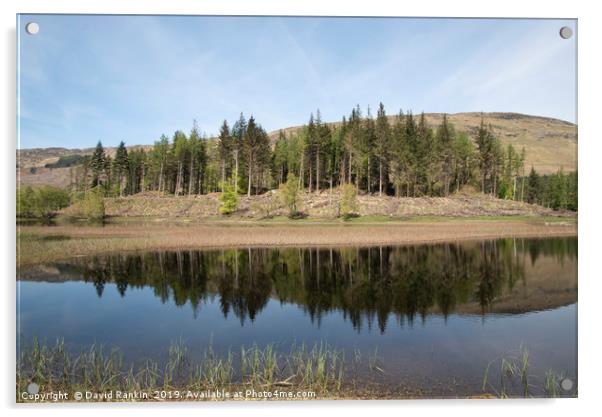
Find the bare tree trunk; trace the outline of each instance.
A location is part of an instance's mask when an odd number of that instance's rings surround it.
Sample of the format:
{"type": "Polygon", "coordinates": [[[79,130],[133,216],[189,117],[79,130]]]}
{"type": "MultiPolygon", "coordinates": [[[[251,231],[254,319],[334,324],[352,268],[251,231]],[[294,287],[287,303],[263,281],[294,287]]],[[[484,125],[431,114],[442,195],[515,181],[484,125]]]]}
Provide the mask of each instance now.
{"type": "Polygon", "coordinates": [[[312,169],[311,158],[309,158],[309,167],[308,165],[309,170],[308,192],[311,193],[312,189],[312,169]]]}
{"type": "Polygon", "coordinates": [[[319,149],[316,155],[316,191],[319,192],[320,190],[320,166],[319,149]]]}
{"type": "Polygon", "coordinates": [[[238,181],[239,169],[239,165],[238,150],[237,148],[234,152],[235,158],[235,182],[234,187],[236,191],[237,193],[238,191],[238,181]]]}
{"type": "Polygon", "coordinates": [[[300,188],[304,188],[304,176],[303,172],[304,162],[304,151],[301,156],[301,161],[299,171],[299,186],[300,188]]]}
{"type": "Polygon", "coordinates": [[[162,192],[163,190],[163,161],[162,161],[160,166],[159,183],[159,192],[162,192]]]}
{"type": "Polygon", "coordinates": [[[182,186],[182,172],[183,168],[181,160],[178,165],[178,172],[177,177],[175,194],[178,195],[181,193],[183,187],[182,186]]]}
{"type": "Polygon", "coordinates": [[[223,160],[222,163],[222,184],[221,189],[222,193],[224,192],[225,174],[225,160],[223,160]]]}
{"type": "Polygon", "coordinates": [[[370,157],[368,157],[367,176],[367,189],[369,195],[371,192],[371,164],[370,157]]]}
{"type": "Polygon", "coordinates": [[[348,183],[352,183],[352,154],[353,153],[349,152],[349,164],[348,171],[349,179],[348,183]]]}
{"type": "Polygon", "coordinates": [[[517,199],[516,198],[517,179],[516,176],[514,176],[513,181],[513,200],[517,199]]]}
{"type": "Polygon", "coordinates": [[[197,182],[197,187],[199,194],[203,194],[203,181],[202,183],[203,175],[202,166],[203,165],[199,164],[199,168],[197,182]]]}
{"type": "Polygon", "coordinates": [[[521,196],[520,201],[523,202],[524,200],[524,187],[525,181],[524,172],[521,181],[521,196]]]}
{"type": "Polygon", "coordinates": [[[190,174],[188,192],[188,196],[190,196],[192,195],[193,183],[193,171],[194,163],[194,159],[191,155],[190,168],[190,174]]]}
{"type": "Polygon", "coordinates": [[[248,185],[247,196],[250,197],[251,195],[251,191],[252,173],[252,163],[250,159],[249,161],[248,180],[248,185]]]}
{"type": "Polygon", "coordinates": [[[382,160],[379,160],[379,196],[382,196],[382,189],[383,175],[382,164],[382,160]]]}
{"type": "Polygon", "coordinates": [[[333,186],[333,182],[332,173],[329,181],[330,185],[329,190],[329,206],[332,206],[332,198],[333,186]]]}

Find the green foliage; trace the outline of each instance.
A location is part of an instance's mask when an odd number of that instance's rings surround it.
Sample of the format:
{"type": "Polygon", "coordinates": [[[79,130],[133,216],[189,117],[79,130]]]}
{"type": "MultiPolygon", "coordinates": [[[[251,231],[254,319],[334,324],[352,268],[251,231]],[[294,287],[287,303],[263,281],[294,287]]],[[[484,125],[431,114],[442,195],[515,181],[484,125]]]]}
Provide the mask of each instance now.
{"type": "Polygon", "coordinates": [[[236,187],[228,182],[219,183],[223,190],[219,198],[220,202],[222,203],[219,209],[220,214],[228,215],[235,212],[238,207],[238,193],[236,187]]]}
{"type": "Polygon", "coordinates": [[[33,213],[35,201],[36,197],[33,188],[28,186],[23,188],[19,187],[17,188],[16,203],[16,213],[17,217],[25,218],[29,217],[33,217],[33,213]]]}
{"type": "Polygon", "coordinates": [[[80,155],[66,155],[59,157],[58,161],[53,163],[49,163],[45,164],[45,168],[60,168],[69,167],[81,164],[88,160],[89,158],[88,156],[80,155]]]}
{"type": "Polygon", "coordinates": [[[532,166],[529,176],[528,181],[527,201],[532,204],[537,204],[540,199],[540,195],[542,188],[542,183],[539,175],[532,166]]]}
{"type": "Polygon", "coordinates": [[[539,204],[557,210],[563,210],[578,211],[578,176],[576,172],[571,172],[565,175],[561,168],[556,174],[540,176],[532,166],[529,177],[525,179],[527,183],[526,197],[528,202],[532,204],[539,204]]]}
{"type": "Polygon", "coordinates": [[[340,187],[340,191],[341,195],[339,205],[339,217],[346,219],[359,216],[359,209],[357,201],[357,191],[356,187],[351,184],[345,184],[340,187]]]}
{"type": "Polygon", "coordinates": [[[27,217],[49,219],[57,211],[68,206],[70,201],[69,194],[66,190],[60,188],[48,186],[43,186],[35,188],[29,187],[17,189],[17,217],[27,217]]]}
{"type": "Polygon", "coordinates": [[[86,193],[80,203],[81,214],[85,219],[93,221],[100,221],[104,220],[105,214],[105,207],[102,192],[99,188],[93,188],[86,193]]]}
{"type": "Polygon", "coordinates": [[[289,217],[293,215],[299,211],[299,182],[297,176],[293,173],[289,173],[287,179],[286,183],[282,184],[280,188],[280,192],[283,205],[286,207],[289,213],[289,217]]]}

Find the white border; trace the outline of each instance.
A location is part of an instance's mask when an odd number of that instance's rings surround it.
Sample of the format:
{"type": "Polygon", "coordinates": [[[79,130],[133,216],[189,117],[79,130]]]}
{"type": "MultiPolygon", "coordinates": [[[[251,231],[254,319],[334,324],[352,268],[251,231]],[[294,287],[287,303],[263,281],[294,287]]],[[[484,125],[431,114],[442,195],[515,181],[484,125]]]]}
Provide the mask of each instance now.
{"type": "Polygon", "coordinates": [[[3,337],[1,346],[2,374],[0,389],[3,407],[10,414],[17,412],[24,415],[55,412],[65,416],[98,415],[109,412],[113,415],[132,414],[138,407],[133,404],[89,407],[84,410],[81,406],[43,407],[14,405],[15,303],[15,193],[15,146],[16,116],[15,95],[16,13],[94,13],[117,14],[194,14],[400,16],[484,17],[534,17],[579,18],[579,35],[579,166],[580,187],[579,238],[580,243],[579,272],[579,400],[541,400],[479,401],[452,400],[321,402],[302,403],[184,404],[155,404],[135,412],[150,416],[157,415],[164,416],[169,408],[177,408],[178,415],[231,415],[235,413],[245,417],[253,415],[301,415],[306,417],[308,413],[331,413],[363,416],[374,409],[380,414],[395,415],[416,413],[452,416],[482,415],[507,417],[509,413],[524,412],[564,416],[586,414],[595,409],[601,387],[600,350],[599,298],[602,293],[601,280],[595,265],[600,216],[596,216],[601,198],[596,198],[594,192],[600,194],[600,144],[602,138],[600,77],[602,73],[600,49],[602,18],[593,1],[561,1],[529,2],[522,0],[473,1],[469,0],[422,0],[391,2],[372,0],[368,2],[311,0],[288,2],[273,0],[233,0],[229,1],[195,0],[88,0],[79,2],[66,0],[4,0],[0,3],[3,41],[1,65],[3,98],[0,103],[3,129],[2,170],[3,197],[0,207],[4,228],[1,253],[4,272],[2,293],[4,313],[2,323],[3,337]]]}

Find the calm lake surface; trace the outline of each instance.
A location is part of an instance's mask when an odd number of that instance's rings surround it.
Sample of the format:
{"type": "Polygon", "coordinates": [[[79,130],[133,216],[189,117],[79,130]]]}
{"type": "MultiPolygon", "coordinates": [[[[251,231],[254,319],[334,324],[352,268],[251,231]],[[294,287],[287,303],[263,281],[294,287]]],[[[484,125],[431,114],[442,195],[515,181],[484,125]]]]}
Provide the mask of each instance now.
{"type": "MultiPolygon", "coordinates": [[[[505,356],[519,356],[521,345],[529,349],[534,385],[543,384],[543,375],[551,369],[577,381],[577,242],[576,238],[508,239],[455,243],[386,247],[338,248],[250,248],[198,251],[127,253],[73,259],[41,265],[18,272],[18,349],[27,349],[34,337],[49,343],[63,337],[66,347],[75,353],[96,343],[121,349],[126,362],[138,363],[147,358],[163,360],[172,341],[183,340],[193,355],[211,345],[216,352],[240,351],[241,346],[273,344],[286,353],[292,345],[326,343],[351,357],[359,352],[385,370],[377,373],[367,367],[356,371],[394,389],[403,387],[432,396],[462,396],[480,392],[488,364],[505,356]]],[[[492,365],[490,372],[494,380],[498,365],[492,365]]]]}

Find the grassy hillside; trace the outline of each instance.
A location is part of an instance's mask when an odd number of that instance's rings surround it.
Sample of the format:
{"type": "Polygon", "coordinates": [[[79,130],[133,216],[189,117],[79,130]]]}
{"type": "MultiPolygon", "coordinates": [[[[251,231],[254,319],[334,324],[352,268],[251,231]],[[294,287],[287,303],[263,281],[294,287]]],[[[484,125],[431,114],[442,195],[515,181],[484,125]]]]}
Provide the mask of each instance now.
{"type": "MultiPolygon", "coordinates": [[[[504,145],[511,144],[519,150],[524,146],[527,154],[525,166],[527,170],[532,166],[542,174],[554,173],[562,166],[566,172],[577,170],[577,125],[556,119],[512,113],[483,113],[485,119],[504,145]]],[[[93,148],[78,149],[56,148],[36,148],[17,151],[17,181],[24,185],[38,185],[45,184],[66,187],[70,182],[70,168],[45,168],[46,164],[55,162],[62,156],[92,154],[93,148]]],[[[454,124],[457,131],[465,131],[473,138],[480,123],[481,113],[460,113],[448,115],[450,121],[454,124]]],[[[426,117],[427,123],[434,128],[442,121],[443,113],[427,113],[426,117]]],[[[293,132],[301,127],[284,127],[286,132],[293,132]]],[[[113,156],[116,148],[106,148],[107,154],[113,156]]],[[[269,137],[276,138],[279,131],[272,131],[269,137]]],[[[151,148],[148,144],[142,148],[151,148]]],[[[395,119],[391,115],[391,122],[395,119]]]]}

